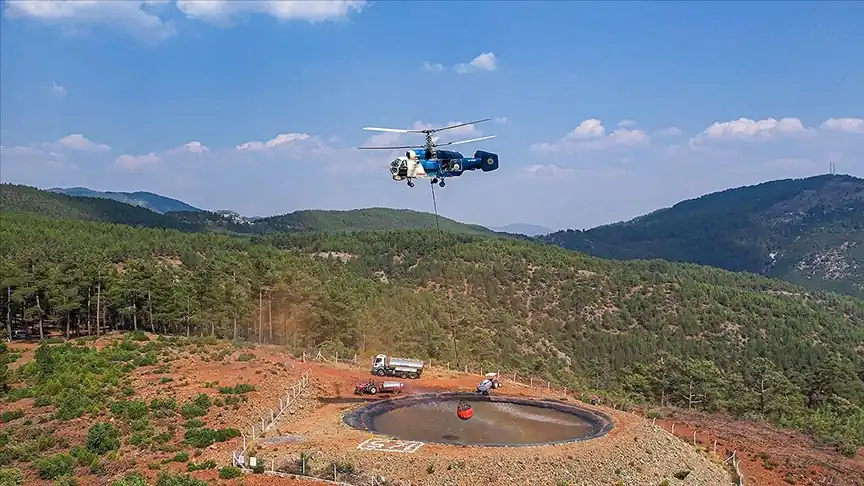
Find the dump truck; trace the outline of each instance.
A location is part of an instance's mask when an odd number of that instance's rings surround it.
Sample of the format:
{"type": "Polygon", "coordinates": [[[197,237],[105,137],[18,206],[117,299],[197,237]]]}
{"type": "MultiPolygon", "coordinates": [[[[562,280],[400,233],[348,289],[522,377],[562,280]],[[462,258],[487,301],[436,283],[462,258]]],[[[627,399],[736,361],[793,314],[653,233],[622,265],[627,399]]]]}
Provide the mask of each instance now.
{"type": "Polygon", "coordinates": [[[424,362],[421,360],[391,357],[385,354],[380,354],[375,356],[372,364],[371,373],[380,376],[397,376],[403,378],[419,378],[424,368],[424,362]]]}
{"type": "Polygon", "coordinates": [[[378,393],[389,393],[398,394],[404,389],[404,383],[397,381],[385,381],[378,383],[371,379],[368,381],[359,383],[355,385],[355,394],[359,395],[368,394],[374,395],[378,393]]]}

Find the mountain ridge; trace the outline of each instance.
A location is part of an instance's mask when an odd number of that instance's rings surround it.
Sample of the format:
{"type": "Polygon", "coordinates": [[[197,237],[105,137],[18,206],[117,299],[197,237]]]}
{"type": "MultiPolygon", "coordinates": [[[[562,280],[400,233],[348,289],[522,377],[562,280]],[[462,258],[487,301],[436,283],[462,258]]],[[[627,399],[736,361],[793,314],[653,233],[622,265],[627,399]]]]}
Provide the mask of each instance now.
{"type": "MultiPolygon", "coordinates": [[[[29,186],[5,183],[0,186],[0,209],[7,212],[15,212],[47,216],[63,219],[80,219],[125,224],[135,226],[168,228],[186,231],[221,232],[251,235],[285,231],[316,231],[333,232],[439,228],[446,232],[515,238],[519,236],[497,232],[480,225],[464,223],[420,211],[379,207],[345,210],[301,210],[279,215],[251,218],[242,216],[231,210],[208,211],[204,210],[158,212],[146,207],[111,197],[76,196],[29,186]]],[[[192,207],[178,200],[172,200],[186,206],[192,207]]]]}
{"type": "Polygon", "coordinates": [[[63,194],[76,197],[82,197],[103,198],[143,207],[159,213],[165,213],[179,211],[205,211],[183,201],[147,191],[136,191],[132,192],[114,191],[98,191],[83,187],[75,187],[65,188],[55,187],[46,190],[51,192],[63,194]]]}
{"type": "Polygon", "coordinates": [[[728,189],[679,202],[671,207],[659,209],[633,219],[584,230],[565,230],[538,237],[539,241],[601,257],[621,260],[658,258],[670,261],[697,263],[735,271],[746,271],[791,281],[811,289],[822,288],[864,297],[864,216],[864,179],[848,175],[823,175],[799,179],[785,179],[728,189]]]}

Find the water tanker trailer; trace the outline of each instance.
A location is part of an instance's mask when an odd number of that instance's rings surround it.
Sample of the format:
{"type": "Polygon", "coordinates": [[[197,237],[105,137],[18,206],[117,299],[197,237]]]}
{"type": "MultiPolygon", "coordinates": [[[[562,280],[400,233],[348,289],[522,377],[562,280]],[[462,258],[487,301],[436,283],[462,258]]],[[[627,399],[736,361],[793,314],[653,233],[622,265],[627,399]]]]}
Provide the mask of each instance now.
{"type": "Polygon", "coordinates": [[[355,394],[359,395],[368,394],[374,395],[378,393],[389,393],[398,394],[404,389],[404,383],[397,381],[386,381],[378,383],[372,380],[359,383],[355,386],[355,394]]]}
{"type": "Polygon", "coordinates": [[[424,362],[421,360],[391,357],[384,354],[378,354],[374,359],[372,364],[371,373],[380,376],[397,376],[403,378],[419,378],[424,368],[424,362]]]}

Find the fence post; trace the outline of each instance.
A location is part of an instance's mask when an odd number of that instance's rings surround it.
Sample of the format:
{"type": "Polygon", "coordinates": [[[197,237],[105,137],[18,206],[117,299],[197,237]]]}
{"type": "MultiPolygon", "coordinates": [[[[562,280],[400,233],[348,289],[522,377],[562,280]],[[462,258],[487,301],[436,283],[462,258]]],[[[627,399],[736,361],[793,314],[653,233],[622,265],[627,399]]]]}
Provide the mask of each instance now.
{"type": "Polygon", "coordinates": [[[675,423],[672,423],[671,427],[671,431],[672,435],[674,435],[675,423]]]}
{"type": "Polygon", "coordinates": [[[717,447],[717,440],[715,439],[713,443],[713,452],[716,453],[717,447]]]}
{"type": "Polygon", "coordinates": [[[532,389],[533,387],[533,376],[531,376],[530,379],[529,385],[532,389]]]}
{"type": "Polygon", "coordinates": [[[696,430],[694,430],[693,435],[693,444],[695,447],[697,442],[696,439],[696,434],[697,434],[696,430]]]}

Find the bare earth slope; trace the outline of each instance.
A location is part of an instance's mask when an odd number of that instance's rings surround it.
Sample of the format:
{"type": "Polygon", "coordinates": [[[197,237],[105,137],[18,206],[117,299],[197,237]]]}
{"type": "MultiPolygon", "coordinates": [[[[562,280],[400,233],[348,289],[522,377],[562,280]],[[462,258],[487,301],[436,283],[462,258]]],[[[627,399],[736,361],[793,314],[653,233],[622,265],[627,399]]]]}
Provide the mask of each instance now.
{"type": "MultiPolygon", "coordinates": [[[[87,442],[88,429],[96,422],[109,422],[119,431],[120,447],[97,457],[95,464],[75,462],[71,473],[83,484],[108,485],[135,470],[154,484],[160,473],[186,474],[192,464],[205,468],[188,472],[193,477],[209,481],[217,478],[217,469],[230,463],[233,452],[242,450],[245,438],[238,435],[193,446],[201,430],[237,430],[248,436],[249,425],[269,410],[305,371],[311,372],[311,383],[293,406],[267,435],[299,434],[302,442],[272,446],[256,445],[252,452],[270,468],[293,469],[301,451],[313,454],[306,473],[331,480],[335,460],[339,480],[354,484],[370,484],[373,476],[387,484],[470,485],[483,484],[617,484],[628,485],[659,484],[665,479],[676,485],[732,485],[730,475],[717,458],[698,450],[636,415],[603,408],[614,419],[615,429],[602,438],[559,446],[499,448],[460,447],[426,444],[413,454],[358,450],[356,446],[371,436],[341,423],[342,411],[363,403],[351,394],[354,383],[369,376],[367,372],[336,365],[293,360],[276,347],[238,347],[225,343],[209,344],[202,340],[152,339],[137,348],[158,355],[156,362],[138,363],[120,383],[126,383],[122,398],[105,400],[111,405],[70,420],[58,420],[53,416],[57,409],[40,401],[39,397],[12,399],[3,408],[23,414],[2,425],[7,438],[2,455],[15,458],[9,466],[21,470],[25,484],[52,485],[44,461],[67,452],[77,459],[87,442]],[[193,410],[201,394],[207,395],[210,404],[202,415],[193,410]],[[129,402],[149,403],[149,412],[133,414],[129,402]],[[172,399],[177,402],[176,412],[153,402],[172,399]],[[243,393],[231,391],[238,385],[251,385],[255,389],[243,393]],[[674,478],[675,473],[689,472],[683,482],[674,478]],[[36,456],[21,454],[22,449],[35,448],[36,456]]],[[[430,376],[412,382],[408,393],[433,390],[472,390],[478,377],[430,370],[430,376]]],[[[504,385],[499,394],[566,398],[554,393],[504,385]]],[[[78,345],[111,351],[119,345],[115,337],[104,337],[78,345]]],[[[244,484],[295,484],[287,480],[250,474],[244,484]]],[[[20,397],[23,383],[13,381],[13,397],[20,397]]],[[[38,359],[15,369],[25,371],[37,364],[38,359]]],[[[121,349],[135,353],[127,339],[121,349]]],[[[219,479],[220,484],[236,483],[219,479]]]]}

